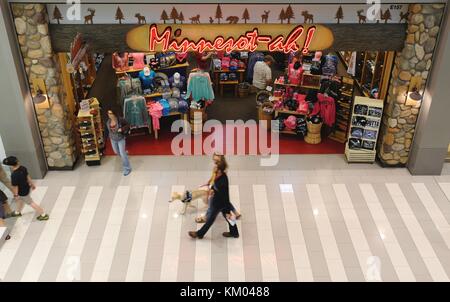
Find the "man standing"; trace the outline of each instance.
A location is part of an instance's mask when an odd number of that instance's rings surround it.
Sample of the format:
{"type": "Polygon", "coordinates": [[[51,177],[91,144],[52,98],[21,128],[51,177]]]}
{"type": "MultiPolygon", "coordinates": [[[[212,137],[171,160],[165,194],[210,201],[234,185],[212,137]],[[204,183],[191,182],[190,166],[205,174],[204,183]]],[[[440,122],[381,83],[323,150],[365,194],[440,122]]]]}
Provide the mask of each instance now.
{"type": "Polygon", "coordinates": [[[269,55],[264,56],[264,61],[259,61],[255,63],[253,77],[253,84],[257,89],[264,90],[269,85],[271,85],[272,81],[272,75],[271,66],[274,62],[275,61],[273,57],[269,55]]]}

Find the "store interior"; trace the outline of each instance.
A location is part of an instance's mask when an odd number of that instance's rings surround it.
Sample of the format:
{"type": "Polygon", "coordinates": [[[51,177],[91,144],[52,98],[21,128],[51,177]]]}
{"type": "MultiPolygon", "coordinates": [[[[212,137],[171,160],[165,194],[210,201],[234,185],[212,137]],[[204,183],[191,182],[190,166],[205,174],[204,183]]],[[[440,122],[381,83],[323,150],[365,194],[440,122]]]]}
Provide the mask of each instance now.
{"type": "MultiPolygon", "coordinates": [[[[86,63],[71,75],[76,100],[89,99],[98,101],[104,125],[106,118],[106,110],[111,109],[122,114],[132,128],[127,140],[128,155],[172,155],[171,142],[178,133],[171,133],[171,124],[180,117],[190,123],[193,134],[201,133],[201,127],[205,121],[213,119],[224,123],[228,120],[279,120],[279,154],[343,154],[351,126],[351,112],[355,96],[363,96],[376,99],[385,99],[395,53],[371,51],[347,52],[318,51],[304,54],[269,53],[276,60],[271,66],[273,85],[272,91],[258,91],[251,85],[254,66],[268,54],[259,52],[215,53],[203,64],[199,62],[199,53],[131,53],[91,54],[86,63]],[[200,120],[194,118],[194,112],[199,112],[200,120]],[[204,81],[210,89],[204,90],[204,81]]],[[[97,147],[99,155],[114,155],[109,140],[105,138],[97,147]]],[[[246,155],[250,152],[248,140],[256,138],[246,135],[246,155]]],[[[80,139],[80,151],[86,154],[86,148],[80,139]]],[[[275,131],[271,129],[259,128],[258,131],[275,131]]],[[[106,127],[100,126],[99,136],[106,127]]],[[[203,133],[204,139],[210,134],[203,133]]],[[[230,145],[230,141],[223,144],[230,145]]]]}

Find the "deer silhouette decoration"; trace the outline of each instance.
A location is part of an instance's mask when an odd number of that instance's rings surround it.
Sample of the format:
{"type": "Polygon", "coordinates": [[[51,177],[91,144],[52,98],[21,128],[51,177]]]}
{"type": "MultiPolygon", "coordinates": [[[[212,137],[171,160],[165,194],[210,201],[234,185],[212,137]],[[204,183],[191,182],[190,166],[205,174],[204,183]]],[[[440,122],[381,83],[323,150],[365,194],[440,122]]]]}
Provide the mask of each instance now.
{"type": "Polygon", "coordinates": [[[358,10],[357,13],[359,19],[358,22],[360,24],[362,23],[366,23],[367,21],[367,17],[361,13],[363,13],[363,10],[358,10]]]}
{"type": "Polygon", "coordinates": [[[188,19],[190,19],[192,24],[200,24],[200,16],[199,14],[190,18],[188,19]]]}
{"type": "Polygon", "coordinates": [[[239,20],[239,17],[235,16],[231,16],[227,17],[226,21],[230,22],[228,23],[231,24],[237,24],[239,20]]]}
{"type": "Polygon", "coordinates": [[[146,17],[141,15],[140,13],[136,13],[135,16],[138,20],[138,24],[146,24],[146,17]]]}
{"type": "Polygon", "coordinates": [[[93,24],[93,18],[95,15],[95,9],[89,8],[88,9],[88,10],[90,14],[84,17],[85,19],[84,25],[85,24],[93,24]]]}
{"type": "Polygon", "coordinates": [[[211,17],[209,17],[209,23],[212,24],[214,23],[214,19],[211,17]]]}
{"type": "Polygon", "coordinates": [[[264,11],[264,13],[265,14],[261,15],[262,21],[262,23],[268,23],[268,19],[270,11],[264,11]]]}
{"type": "Polygon", "coordinates": [[[310,15],[307,10],[303,11],[302,10],[301,14],[304,18],[304,23],[314,23],[314,17],[311,13],[310,15]]]}

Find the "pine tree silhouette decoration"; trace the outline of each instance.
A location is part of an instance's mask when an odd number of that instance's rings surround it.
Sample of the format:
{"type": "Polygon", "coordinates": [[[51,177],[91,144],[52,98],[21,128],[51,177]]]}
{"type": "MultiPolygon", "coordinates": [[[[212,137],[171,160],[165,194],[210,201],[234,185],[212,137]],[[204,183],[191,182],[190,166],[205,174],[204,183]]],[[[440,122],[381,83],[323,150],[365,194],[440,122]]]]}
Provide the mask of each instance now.
{"type": "Polygon", "coordinates": [[[221,4],[218,4],[216,10],[215,17],[218,21],[218,24],[220,24],[220,21],[223,17],[222,11],[220,5],[221,4]]]}
{"type": "Polygon", "coordinates": [[[163,23],[166,24],[166,22],[169,18],[165,10],[163,10],[161,14],[161,15],[160,19],[163,20],[163,23]]]}
{"type": "Polygon", "coordinates": [[[281,22],[282,25],[285,18],[286,20],[286,14],[284,10],[285,9],[282,9],[279,15],[279,19],[281,22]]]}
{"type": "Polygon", "coordinates": [[[336,13],[335,18],[336,20],[337,18],[337,24],[340,24],[340,20],[344,18],[344,16],[342,6],[339,6],[339,7],[336,13]]]}
{"type": "Polygon", "coordinates": [[[179,16],[178,17],[178,13],[175,7],[173,7],[171,12],[170,15],[170,19],[172,19],[174,24],[176,24],[176,20],[177,20],[179,16]]]}
{"type": "Polygon", "coordinates": [[[121,23],[122,25],[122,20],[124,20],[125,19],[123,13],[120,8],[120,6],[118,6],[116,11],[115,20],[118,20],[120,25],[121,23]]]}
{"type": "Polygon", "coordinates": [[[60,20],[63,20],[63,17],[58,7],[56,5],[53,12],[53,19],[58,21],[56,22],[59,24],[60,24],[60,20]]]}
{"type": "Polygon", "coordinates": [[[181,10],[178,16],[178,20],[179,20],[182,25],[184,20],[185,21],[183,13],[182,14],[181,10]]]}
{"type": "Polygon", "coordinates": [[[287,23],[290,24],[290,19],[294,19],[294,13],[291,6],[289,4],[285,12],[285,19],[287,19],[287,23]]]}
{"type": "Polygon", "coordinates": [[[248,22],[246,21],[250,19],[249,13],[247,8],[246,7],[243,13],[242,19],[243,19],[245,24],[248,22]]]}

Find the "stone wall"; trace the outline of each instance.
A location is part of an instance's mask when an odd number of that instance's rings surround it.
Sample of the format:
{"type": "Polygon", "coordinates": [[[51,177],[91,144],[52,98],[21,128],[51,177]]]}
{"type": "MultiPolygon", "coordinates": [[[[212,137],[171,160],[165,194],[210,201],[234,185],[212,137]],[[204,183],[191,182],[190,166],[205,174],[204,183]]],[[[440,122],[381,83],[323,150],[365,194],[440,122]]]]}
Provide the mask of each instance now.
{"type": "Polygon", "coordinates": [[[48,27],[48,16],[45,4],[12,4],[15,25],[19,43],[31,89],[33,92],[32,81],[35,77],[44,79],[50,103],[50,108],[46,109],[40,109],[36,107],[37,119],[38,121],[48,165],[51,168],[65,168],[72,167],[75,161],[74,148],[71,120],[68,115],[68,108],[66,103],[60,68],[55,55],[52,49],[48,27]]]}
{"type": "Polygon", "coordinates": [[[407,36],[403,51],[397,54],[393,68],[381,132],[381,141],[378,152],[381,162],[386,165],[404,165],[407,163],[412,142],[414,135],[417,118],[420,110],[420,102],[412,103],[406,103],[406,96],[410,83],[411,77],[418,76],[422,77],[421,95],[425,86],[432,63],[433,52],[436,44],[444,8],[444,4],[415,4],[409,6],[409,14],[407,36]]]}

